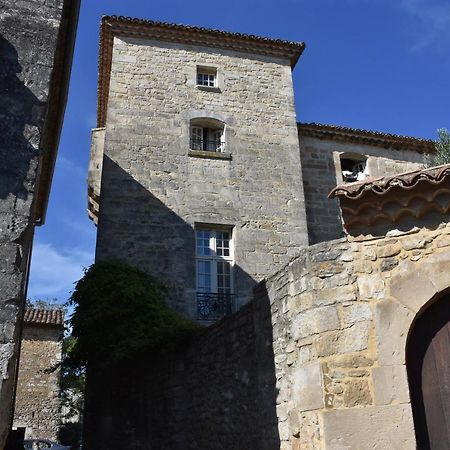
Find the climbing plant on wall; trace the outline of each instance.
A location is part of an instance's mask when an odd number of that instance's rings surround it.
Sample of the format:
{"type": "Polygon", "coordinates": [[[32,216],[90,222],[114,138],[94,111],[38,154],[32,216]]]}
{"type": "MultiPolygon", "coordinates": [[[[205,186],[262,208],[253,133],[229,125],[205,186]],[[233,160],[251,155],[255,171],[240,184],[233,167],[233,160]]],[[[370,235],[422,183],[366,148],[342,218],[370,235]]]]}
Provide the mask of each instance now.
{"type": "Polygon", "coordinates": [[[75,309],[69,323],[72,328],[72,335],[75,340],[70,356],[75,364],[84,365],[91,361],[102,364],[118,363],[132,358],[144,351],[162,349],[167,350],[194,333],[199,327],[195,322],[188,320],[166,306],[165,301],[167,289],[163,283],[141,270],[116,260],[97,262],[87,268],[83,277],[78,281],[68,303],[75,309]]]}

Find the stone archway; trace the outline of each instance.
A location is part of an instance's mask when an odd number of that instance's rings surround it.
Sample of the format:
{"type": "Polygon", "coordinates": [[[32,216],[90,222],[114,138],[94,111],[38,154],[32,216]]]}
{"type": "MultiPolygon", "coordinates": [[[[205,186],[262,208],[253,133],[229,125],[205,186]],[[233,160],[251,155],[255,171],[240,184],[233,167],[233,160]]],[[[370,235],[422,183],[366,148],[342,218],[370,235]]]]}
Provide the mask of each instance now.
{"type": "Polygon", "coordinates": [[[422,450],[441,450],[450,449],[450,295],[446,294],[434,301],[419,314],[411,328],[407,343],[406,354],[406,362],[417,445],[422,450]]]}

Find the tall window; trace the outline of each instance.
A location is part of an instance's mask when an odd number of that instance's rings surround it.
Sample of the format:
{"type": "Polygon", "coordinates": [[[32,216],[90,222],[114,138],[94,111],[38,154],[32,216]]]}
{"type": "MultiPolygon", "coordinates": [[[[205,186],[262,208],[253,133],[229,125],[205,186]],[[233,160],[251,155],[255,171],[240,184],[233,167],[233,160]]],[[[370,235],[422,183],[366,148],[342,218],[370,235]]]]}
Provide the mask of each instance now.
{"type": "Polygon", "coordinates": [[[224,152],[224,127],[222,123],[218,121],[210,119],[195,119],[191,121],[190,138],[190,148],[193,150],[197,150],[213,152],[224,152]]]}
{"type": "Polygon", "coordinates": [[[233,279],[232,275],[233,257],[233,252],[231,234],[231,230],[225,230],[201,228],[196,230],[196,258],[198,315],[202,319],[217,319],[230,313],[233,308],[233,279]]]}

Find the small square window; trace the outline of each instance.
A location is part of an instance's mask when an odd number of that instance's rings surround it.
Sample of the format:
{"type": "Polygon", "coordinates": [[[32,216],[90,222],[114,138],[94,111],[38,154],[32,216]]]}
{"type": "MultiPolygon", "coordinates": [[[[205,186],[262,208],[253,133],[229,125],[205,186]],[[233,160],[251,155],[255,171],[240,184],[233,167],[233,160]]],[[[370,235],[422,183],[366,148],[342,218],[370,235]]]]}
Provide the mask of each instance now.
{"type": "Polygon", "coordinates": [[[213,68],[197,67],[197,86],[212,87],[217,87],[217,70],[213,68]]]}

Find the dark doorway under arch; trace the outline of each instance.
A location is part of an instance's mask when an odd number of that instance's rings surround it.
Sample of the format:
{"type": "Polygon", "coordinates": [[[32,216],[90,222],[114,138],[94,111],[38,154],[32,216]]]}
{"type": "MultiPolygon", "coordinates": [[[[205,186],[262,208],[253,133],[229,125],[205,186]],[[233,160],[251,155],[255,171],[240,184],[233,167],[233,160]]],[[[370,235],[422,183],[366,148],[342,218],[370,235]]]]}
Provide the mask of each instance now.
{"type": "Polygon", "coordinates": [[[418,450],[450,450],[450,294],[440,298],[423,312],[414,323],[408,340],[406,358],[408,377],[418,450]]]}

